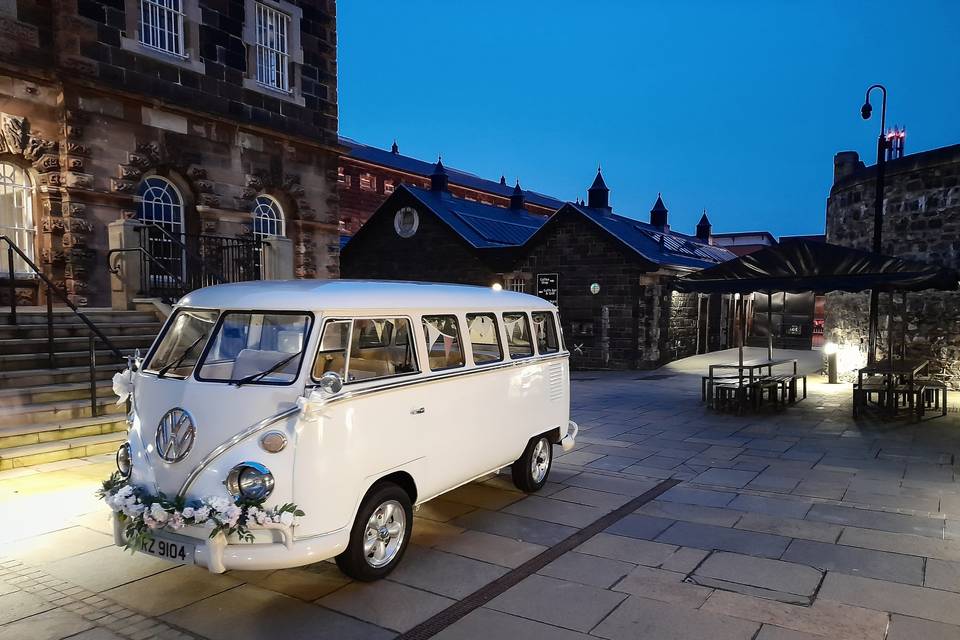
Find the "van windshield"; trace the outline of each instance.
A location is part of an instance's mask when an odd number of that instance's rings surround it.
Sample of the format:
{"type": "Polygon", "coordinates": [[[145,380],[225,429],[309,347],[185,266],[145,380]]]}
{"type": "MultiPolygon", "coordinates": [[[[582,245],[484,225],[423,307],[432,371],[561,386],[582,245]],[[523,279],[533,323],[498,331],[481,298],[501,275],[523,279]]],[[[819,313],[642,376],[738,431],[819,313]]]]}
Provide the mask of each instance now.
{"type": "Polygon", "coordinates": [[[169,377],[182,378],[190,375],[216,322],[219,311],[178,309],[175,314],[156,349],[144,367],[145,371],[169,377]]]}
{"type": "Polygon", "coordinates": [[[223,315],[196,375],[199,380],[248,384],[290,384],[296,379],[303,357],[303,350],[311,328],[313,316],[305,312],[240,312],[226,311],[223,315]]]}

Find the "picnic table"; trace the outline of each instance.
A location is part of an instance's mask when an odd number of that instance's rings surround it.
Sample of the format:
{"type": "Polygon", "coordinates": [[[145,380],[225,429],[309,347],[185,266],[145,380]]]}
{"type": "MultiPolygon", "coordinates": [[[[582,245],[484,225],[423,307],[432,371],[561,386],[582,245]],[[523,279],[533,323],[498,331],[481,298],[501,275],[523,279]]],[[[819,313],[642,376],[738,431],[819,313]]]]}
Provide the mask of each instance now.
{"type": "Polygon", "coordinates": [[[924,374],[930,363],[928,359],[885,359],[858,370],[858,380],[854,392],[854,416],[858,416],[858,410],[866,405],[870,395],[875,393],[877,397],[877,404],[888,413],[896,414],[900,398],[904,397],[911,413],[915,412],[918,390],[918,378],[924,374]],[[880,378],[879,383],[871,381],[870,378],[880,378]]]}
{"type": "MultiPolygon", "coordinates": [[[[793,369],[791,375],[782,377],[790,378],[791,394],[791,401],[796,399],[796,379],[800,378],[798,370],[798,360],[794,358],[788,358],[774,359],[767,359],[756,359],[727,363],[721,363],[709,365],[709,374],[702,380],[702,396],[709,406],[713,406],[714,384],[721,380],[723,384],[729,384],[735,381],[738,386],[752,389],[756,385],[769,379],[773,378],[773,367],[792,364],[793,369]],[[736,371],[735,375],[718,376],[716,372],[725,370],[736,371]]],[[[806,381],[804,376],[804,397],[806,397],[806,381]]],[[[782,380],[776,380],[777,384],[785,382],[782,380]]]]}

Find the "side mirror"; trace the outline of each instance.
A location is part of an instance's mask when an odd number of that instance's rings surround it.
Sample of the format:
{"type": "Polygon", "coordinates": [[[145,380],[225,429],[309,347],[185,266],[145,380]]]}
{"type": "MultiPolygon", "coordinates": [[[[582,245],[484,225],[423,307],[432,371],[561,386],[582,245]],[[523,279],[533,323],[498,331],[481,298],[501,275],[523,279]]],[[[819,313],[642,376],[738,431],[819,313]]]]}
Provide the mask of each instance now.
{"type": "Polygon", "coordinates": [[[329,395],[333,395],[340,392],[343,386],[343,380],[339,374],[331,371],[323,374],[320,379],[318,386],[321,391],[329,395]]]}

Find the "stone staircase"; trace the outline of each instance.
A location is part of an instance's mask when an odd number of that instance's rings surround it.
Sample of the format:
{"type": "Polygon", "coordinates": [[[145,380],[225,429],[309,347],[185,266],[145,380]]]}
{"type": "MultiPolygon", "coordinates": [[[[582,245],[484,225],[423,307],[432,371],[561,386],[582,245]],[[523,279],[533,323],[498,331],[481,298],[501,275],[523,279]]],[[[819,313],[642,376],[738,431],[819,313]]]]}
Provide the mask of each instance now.
{"type": "MultiPolygon", "coordinates": [[[[9,314],[0,309],[0,471],[115,451],[126,438],[125,406],[117,404],[112,389],[112,376],[127,365],[101,344],[97,344],[95,372],[97,408],[95,414],[91,407],[88,328],[72,311],[55,309],[53,327],[55,357],[53,369],[49,365],[46,309],[18,308],[17,325],[5,324],[9,314]]],[[[84,314],[125,354],[132,353],[138,348],[145,354],[161,327],[161,317],[154,311],[115,311],[107,309],[83,309],[84,314]]]]}

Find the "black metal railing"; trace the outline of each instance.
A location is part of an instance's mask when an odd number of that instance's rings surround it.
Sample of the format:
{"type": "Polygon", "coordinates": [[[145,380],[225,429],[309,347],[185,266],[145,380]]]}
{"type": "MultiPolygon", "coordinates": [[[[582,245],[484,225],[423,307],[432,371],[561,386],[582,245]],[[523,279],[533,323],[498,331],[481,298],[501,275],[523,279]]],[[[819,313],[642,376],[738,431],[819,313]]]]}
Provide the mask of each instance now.
{"type": "Polygon", "coordinates": [[[98,414],[98,408],[96,382],[96,344],[98,340],[115,356],[120,360],[124,360],[125,356],[107,336],[83,313],[73,304],[66,292],[60,290],[16,244],[12,239],[4,235],[0,235],[0,245],[6,243],[10,311],[8,316],[10,325],[17,325],[17,297],[16,293],[17,283],[15,266],[15,255],[19,257],[46,286],[46,311],[48,366],[52,369],[56,367],[53,313],[53,300],[56,295],[89,329],[88,350],[89,362],[91,415],[95,418],[98,414]]]}
{"type": "Polygon", "coordinates": [[[216,284],[256,280],[261,278],[260,258],[261,244],[258,239],[251,239],[204,234],[194,235],[174,235],[158,224],[145,224],[139,228],[140,238],[140,294],[172,301],[195,289],[216,284]]]}

